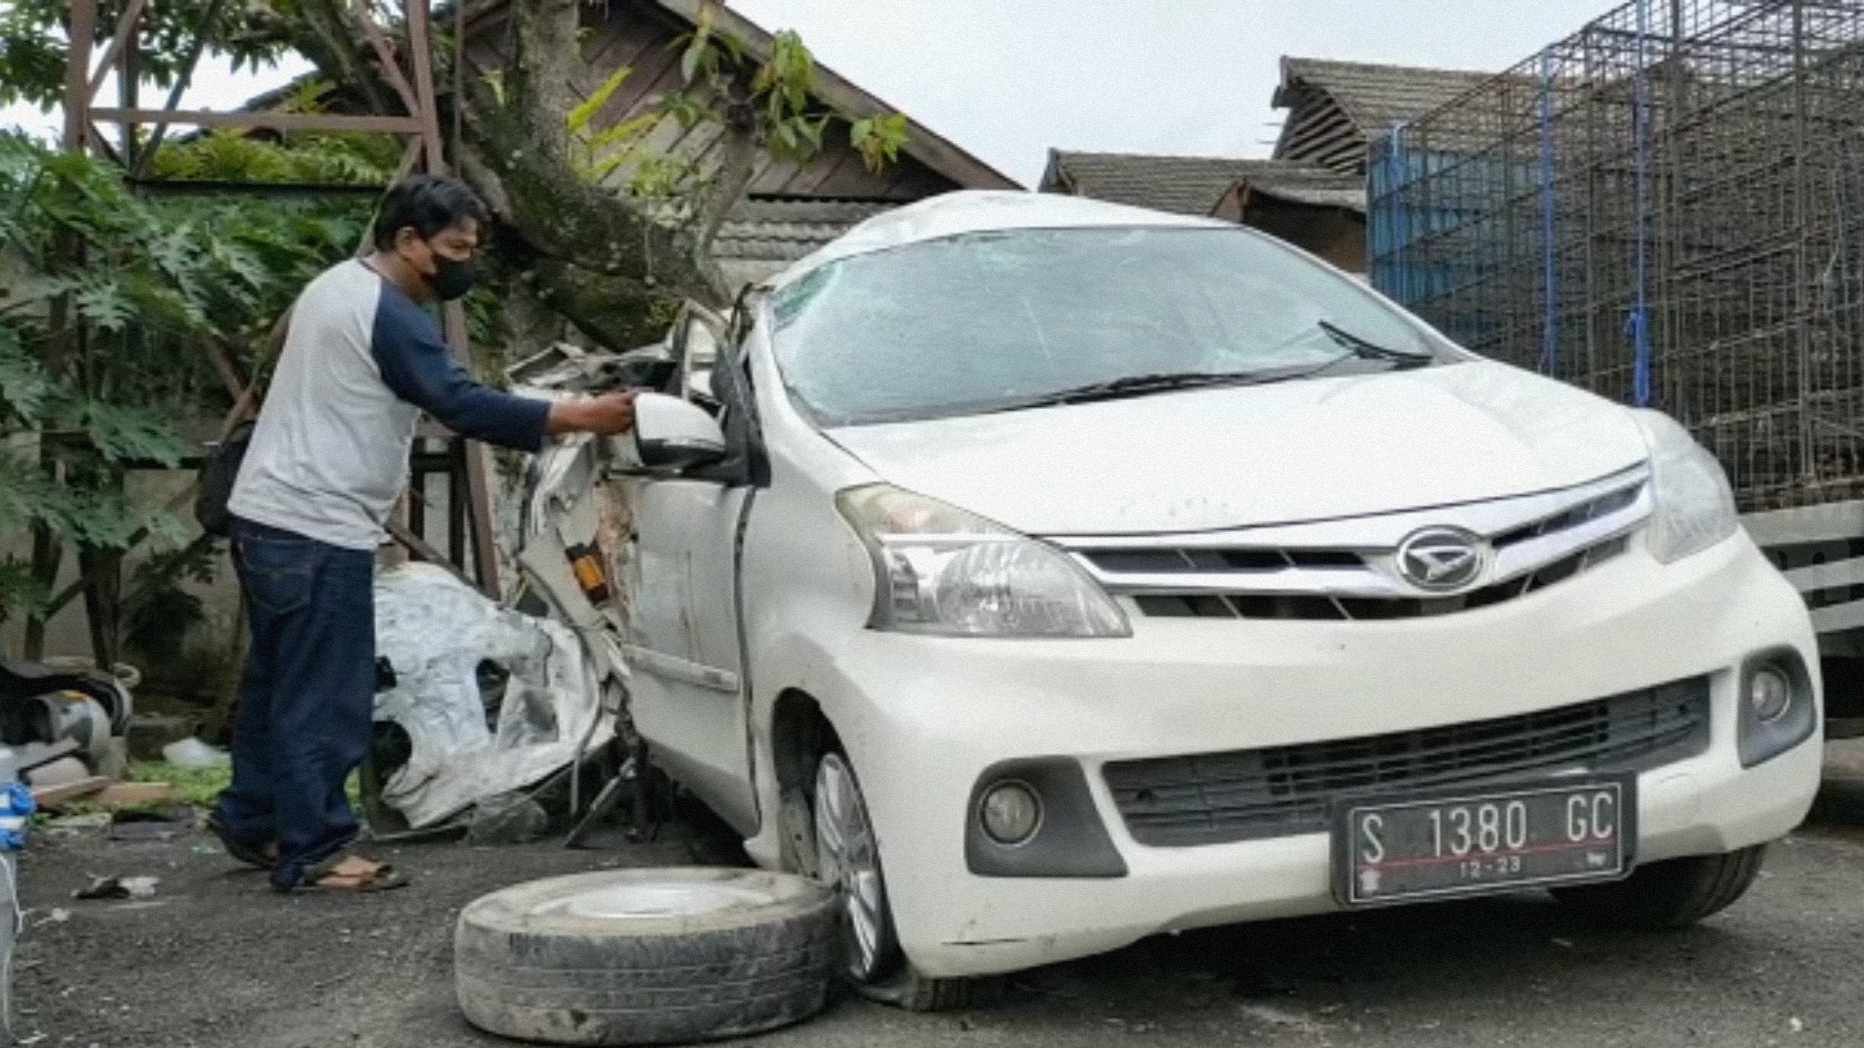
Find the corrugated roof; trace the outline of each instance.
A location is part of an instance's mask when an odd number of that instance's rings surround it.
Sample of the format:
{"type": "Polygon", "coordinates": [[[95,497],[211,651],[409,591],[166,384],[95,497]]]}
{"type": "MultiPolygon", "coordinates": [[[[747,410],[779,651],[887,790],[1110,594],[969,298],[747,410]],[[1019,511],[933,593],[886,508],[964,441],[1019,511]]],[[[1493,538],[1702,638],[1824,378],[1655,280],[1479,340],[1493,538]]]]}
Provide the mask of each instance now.
{"type": "Polygon", "coordinates": [[[1347,62],[1286,56],[1281,59],[1282,78],[1272,101],[1278,109],[1295,105],[1291,95],[1303,87],[1320,91],[1330,96],[1363,135],[1387,130],[1395,123],[1409,121],[1448,103],[1496,75],[1489,72],[1347,62]]]}
{"type": "Polygon", "coordinates": [[[762,282],[835,239],[866,219],[899,205],[893,202],[843,199],[750,197],[740,202],[721,225],[711,251],[733,284],[762,282]]]}
{"type": "Polygon", "coordinates": [[[1343,175],[1324,167],[1278,160],[1080,152],[1051,150],[1049,166],[1040,188],[1046,191],[1067,191],[1101,200],[1184,214],[1207,216],[1232,187],[1243,181],[1254,191],[1286,200],[1364,210],[1364,186],[1359,176],[1343,175]]]}

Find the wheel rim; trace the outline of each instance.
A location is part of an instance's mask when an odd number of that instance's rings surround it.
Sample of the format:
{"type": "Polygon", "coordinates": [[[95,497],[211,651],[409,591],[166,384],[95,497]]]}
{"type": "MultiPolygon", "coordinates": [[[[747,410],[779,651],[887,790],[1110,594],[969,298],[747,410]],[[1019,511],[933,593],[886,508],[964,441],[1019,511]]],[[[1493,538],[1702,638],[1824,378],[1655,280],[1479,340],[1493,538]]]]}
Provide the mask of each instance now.
{"type": "Polygon", "coordinates": [[[814,804],[814,817],[820,877],[839,893],[841,907],[840,922],[847,972],[856,982],[872,982],[881,975],[894,950],[893,933],[887,913],[886,896],[875,839],[860,790],[849,765],[839,754],[828,754],[818,767],[814,804]]]}
{"type": "Polygon", "coordinates": [[[663,883],[624,883],[588,889],[550,902],[538,909],[539,913],[562,913],[574,917],[613,920],[658,920],[670,917],[706,915],[733,909],[751,909],[770,901],[769,893],[727,883],[687,882],[670,882],[663,883]]]}

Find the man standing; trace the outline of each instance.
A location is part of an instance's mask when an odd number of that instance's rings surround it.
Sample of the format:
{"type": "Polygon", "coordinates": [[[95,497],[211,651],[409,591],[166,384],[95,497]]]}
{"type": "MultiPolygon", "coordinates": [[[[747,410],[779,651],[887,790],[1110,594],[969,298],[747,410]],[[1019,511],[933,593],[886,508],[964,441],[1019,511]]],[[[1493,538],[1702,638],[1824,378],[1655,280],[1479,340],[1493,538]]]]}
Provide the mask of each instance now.
{"type": "Polygon", "coordinates": [[[416,175],[389,190],[374,228],[374,253],[336,265],[309,283],[295,303],[280,357],[230,499],[234,563],[247,601],[251,639],[233,745],[233,781],[208,822],[232,856],[271,870],[273,887],[366,891],[402,886],[407,881],[386,865],[347,852],[359,829],[344,789],[371,742],[376,669],[372,590],[374,553],[405,483],[417,416],[424,410],[457,433],[502,446],[535,452],[552,433],[623,433],[633,426],[632,393],[557,403],[505,394],[477,383],[458,365],[425,305],[463,296],[473,283],[472,261],[488,217],[471,189],[455,180],[416,175]]]}

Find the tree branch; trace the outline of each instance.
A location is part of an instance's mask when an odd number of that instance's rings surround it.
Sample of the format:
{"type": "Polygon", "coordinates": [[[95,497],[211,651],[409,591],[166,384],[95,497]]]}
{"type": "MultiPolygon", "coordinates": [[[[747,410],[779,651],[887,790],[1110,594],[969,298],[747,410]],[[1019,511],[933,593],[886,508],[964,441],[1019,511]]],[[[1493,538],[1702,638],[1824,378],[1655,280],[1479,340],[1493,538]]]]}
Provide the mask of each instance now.
{"type": "Polygon", "coordinates": [[[667,293],[631,280],[600,275],[556,260],[542,259],[527,275],[539,303],[563,315],[587,336],[607,349],[624,352],[665,335],[664,319],[653,319],[653,306],[668,297],[667,293]]]}
{"type": "Polygon", "coordinates": [[[707,278],[720,302],[733,300],[736,289],[729,287],[711,252],[711,246],[721,226],[743,197],[755,175],[760,149],[755,111],[748,100],[734,99],[728,103],[723,118],[725,130],[718,147],[721,161],[712,182],[699,201],[694,264],[707,278]]]}
{"type": "Polygon", "coordinates": [[[565,37],[560,27],[521,28],[545,15],[576,14],[577,0],[515,0],[512,11],[521,24],[512,63],[503,101],[482,78],[467,77],[466,135],[484,171],[494,176],[508,205],[510,225],[539,254],[586,269],[664,288],[670,293],[716,302],[723,296],[701,261],[693,227],[657,222],[637,204],[584,181],[567,158],[566,108],[549,109],[567,96],[570,73],[580,58],[574,45],[562,51],[532,50],[565,37]]]}
{"type": "Polygon", "coordinates": [[[400,107],[391,108],[389,102],[393,95],[377,70],[361,58],[364,38],[360,26],[352,20],[352,14],[345,0],[301,0],[302,26],[294,35],[297,48],[310,57],[324,75],[345,88],[359,91],[374,112],[389,113],[400,107]]]}

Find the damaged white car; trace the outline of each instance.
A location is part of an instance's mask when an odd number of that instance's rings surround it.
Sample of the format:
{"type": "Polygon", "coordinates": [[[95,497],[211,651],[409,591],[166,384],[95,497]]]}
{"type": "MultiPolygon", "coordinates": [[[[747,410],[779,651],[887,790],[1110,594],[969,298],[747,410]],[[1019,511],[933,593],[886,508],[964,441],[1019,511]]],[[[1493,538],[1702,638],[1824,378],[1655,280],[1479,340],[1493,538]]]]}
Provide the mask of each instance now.
{"type": "Polygon", "coordinates": [[[1806,814],[1819,778],[1820,680],[1806,606],[1739,529],[1723,471],[1677,424],[1475,356],[1332,267],[1248,228],[1061,197],[964,191],[877,216],[747,298],[730,324],[691,309],[670,338],[663,394],[641,397],[636,439],[595,458],[623,517],[602,550],[620,584],[596,587],[632,673],[629,711],[654,760],[736,827],[759,864],[814,873],[844,889],[848,975],[922,1007],[956,1001],[963,979],[1114,949],[1158,931],[1539,888],[1627,923],[1687,924],[1732,903],[1757,876],[1762,849],[1806,814]]]}

